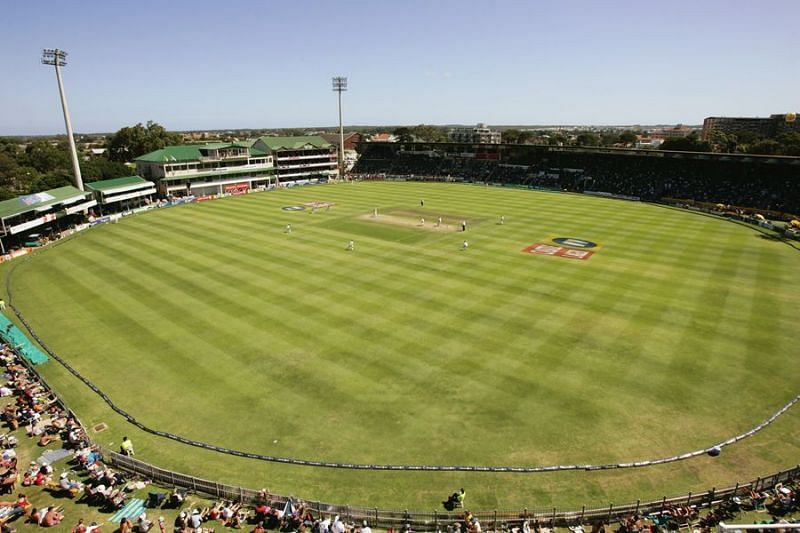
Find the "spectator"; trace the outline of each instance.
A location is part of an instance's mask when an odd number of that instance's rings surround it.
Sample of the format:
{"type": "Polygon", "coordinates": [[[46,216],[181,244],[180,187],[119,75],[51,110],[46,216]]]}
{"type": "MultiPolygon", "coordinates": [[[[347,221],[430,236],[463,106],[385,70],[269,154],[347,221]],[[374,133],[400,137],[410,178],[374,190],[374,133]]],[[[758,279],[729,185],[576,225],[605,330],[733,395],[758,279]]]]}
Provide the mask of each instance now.
{"type": "Polygon", "coordinates": [[[189,525],[189,517],[186,511],[181,511],[174,521],[174,532],[179,533],[185,530],[189,525]]]}
{"type": "Polygon", "coordinates": [[[126,435],[121,444],[120,448],[120,452],[125,455],[132,456],[134,455],[134,450],[132,442],[126,435]]]}
{"type": "Polygon", "coordinates": [[[144,512],[137,518],[137,531],[140,533],[147,533],[153,526],[153,522],[149,520],[144,512]]]}
{"type": "Polygon", "coordinates": [[[52,527],[60,524],[64,517],[58,510],[55,506],[50,506],[47,510],[42,519],[41,524],[44,527],[52,527]]]}
{"type": "Polygon", "coordinates": [[[133,524],[129,518],[125,517],[120,520],[118,531],[120,533],[131,533],[133,530],[133,524]]]}
{"type": "Polygon", "coordinates": [[[63,472],[60,476],[59,483],[60,488],[67,493],[72,497],[73,497],[79,492],[83,490],[83,484],[79,482],[70,480],[67,472],[63,472]]]}

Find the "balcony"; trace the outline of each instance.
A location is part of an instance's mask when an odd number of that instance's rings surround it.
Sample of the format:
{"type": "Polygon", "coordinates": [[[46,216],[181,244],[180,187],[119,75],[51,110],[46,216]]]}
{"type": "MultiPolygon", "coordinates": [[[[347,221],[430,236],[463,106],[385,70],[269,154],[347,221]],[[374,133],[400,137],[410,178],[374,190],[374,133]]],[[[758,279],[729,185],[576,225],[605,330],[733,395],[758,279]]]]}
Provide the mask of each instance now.
{"type": "Polygon", "coordinates": [[[165,172],[165,177],[174,177],[183,176],[190,177],[197,174],[221,173],[230,172],[270,170],[275,166],[271,163],[253,165],[251,164],[219,167],[202,169],[200,168],[176,171],[169,171],[165,172]]]}
{"type": "Polygon", "coordinates": [[[279,178],[281,179],[297,177],[322,176],[330,176],[339,174],[337,170],[313,170],[309,171],[284,173],[279,174],[279,178]]]}
{"type": "Polygon", "coordinates": [[[336,161],[323,161],[325,162],[293,164],[291,165],[284,164],[280,164],[278,168],[281,170],[286,169],[310,168],[315,167],[328,167],[336,165],[336,161]]]}
{"type": "Polygon", "coordinates": [[[334,161],[336,160],[335,154],[326,153],[322,154],[305,155],[291,156],[283,156],[279,154],[275,154],[278,161],[302,160],[313,159],[318,159],[322,158],[327,159],[334,161]]]}

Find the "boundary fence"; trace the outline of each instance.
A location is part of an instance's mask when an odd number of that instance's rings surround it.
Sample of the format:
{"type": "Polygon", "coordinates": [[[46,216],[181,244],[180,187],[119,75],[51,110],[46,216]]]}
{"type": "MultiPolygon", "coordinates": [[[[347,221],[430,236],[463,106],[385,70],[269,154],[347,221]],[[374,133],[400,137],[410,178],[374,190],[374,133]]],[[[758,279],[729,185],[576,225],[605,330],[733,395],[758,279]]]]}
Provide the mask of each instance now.
{"type": "MultiPolygon", "coordinates": [[[[800,477],[800,465],[747,483],[738,483],[734,486],[721,489],[713,488],[703,492],[663,498],[655,500],[592,508],[583,507],[579,509],[537,508],[512,510],[471,511],[473,515],[480,521],[484,529],[496,530],[518,526],[525,520],[552,527],[560,527],[599,522],[608,523],[627,515],[662,511],[670,505],[695,505],[699,507],[708,507],[730,499],[735,496],[748,497],[751,490],[763,491],[800,477]]],[[[386,529],[398,529],[408,523],[414,531],[436,531],[463,518],[463,513],[442,511],[394,510],[332,504],[316,501],[294,499],[286,496],[271,495],[272,506],[281,506],[291,499],[296,506],[301,501],[317,516],[324,514],[337,515],[350,522],[369,521],[372,527],[386,529]]],[[[222,484],[167,470],[115,452],[104,452],[105,459],[118,469],[131,473],[141,475],[161,484],[187,489],[221,499],[236,500],[251,504],[257,501],[259,491],[241,487],[222,484]]]]}

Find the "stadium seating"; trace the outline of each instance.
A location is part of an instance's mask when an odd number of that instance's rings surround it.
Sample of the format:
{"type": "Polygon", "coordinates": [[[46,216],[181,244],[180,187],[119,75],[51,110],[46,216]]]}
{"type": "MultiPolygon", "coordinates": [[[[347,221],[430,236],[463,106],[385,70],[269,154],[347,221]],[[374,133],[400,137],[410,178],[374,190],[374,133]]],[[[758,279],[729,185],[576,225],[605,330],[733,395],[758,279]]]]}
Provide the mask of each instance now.
{"type": "Polygon", "coordinates": [[[679,157],[657,157],[647,152],[634,152],[548,151],[548,147],[517,147],[492,159],[480,159],[478,153],[465,152],[471,145],[456,149],[453,145],[367,145],[354,169],[353,174],[369,177],[377,175],[403,176],[409,179],[472,181],[576,191],[598,191],[656,201],[665,198],[684,199],[785,213],[800,213],[800,164],[790,159],[727,158],[701,154],[690,154],[679,157]]]}

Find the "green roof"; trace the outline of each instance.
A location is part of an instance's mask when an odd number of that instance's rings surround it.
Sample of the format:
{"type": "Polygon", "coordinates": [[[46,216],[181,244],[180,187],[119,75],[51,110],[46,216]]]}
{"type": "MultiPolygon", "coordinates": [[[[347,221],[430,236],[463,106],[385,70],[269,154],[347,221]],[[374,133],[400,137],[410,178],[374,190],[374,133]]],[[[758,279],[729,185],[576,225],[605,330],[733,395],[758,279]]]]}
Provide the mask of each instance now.
{"type": "Polygon", "coordinates": [[[0,218],[4,219],[42,208],[58,204],[68,199],[78,196],[85,197],[88,193],[80,190],[72,186],[67,186],[49,190],[34,194],[22,196],[0,202],[0,218]]]}
{"type": "Polygon", "coordinates": [[[254,153],[252,148],[245,143],[227,143],[219,142],[217,143],[196,144],[169,146],[143,155],[135,159],[135,161],[152,162],[162,163],[167,162],[184,162],[199,161],[202,155],[200,149],[216,149],[232,147],[245,148],[250,148],[250,152],[251,156],[267,155],[262,151],[258,150],[254,153]]]}
{"type": "Polygon", "coordinates": [[[178,162],[197,161],[201,158],[200,148],[206,145],[180,145],[176,146],[168,146],[162,149],[145,154],[135,159],[135,161],[158,162],[178,162]]]}
{"type": "Polygon", "coordinates": [[[100,191],[133,185],[151,183],[139,176],[128,176],[118,178],[88,183],[85,184],[85,187],[94,191],[100,191]]]}
{"type": "Polygon", "coordinates": [[[283,150],[298,150],[302,149],[307,145],[311,145],[315,148],[330,148],[332,145],[320,136],[315,135],[311,136],[275,137],[265,136],[260,138],[256,141],[262,143],[272,151],[283,150]]]}

